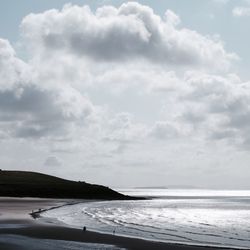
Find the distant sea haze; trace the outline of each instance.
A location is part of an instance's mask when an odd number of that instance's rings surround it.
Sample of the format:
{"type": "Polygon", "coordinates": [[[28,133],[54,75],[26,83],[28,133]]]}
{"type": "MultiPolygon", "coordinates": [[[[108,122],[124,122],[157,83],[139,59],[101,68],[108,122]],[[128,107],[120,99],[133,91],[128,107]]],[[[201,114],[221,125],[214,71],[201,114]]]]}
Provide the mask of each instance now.
{"type": "Polygon", "coordinates": [[[236,248],[248,248],[250,245],[250,191],[244,190],[230,191],[220,190],[188,189],[136,189],[117,190],[125,194],[133,196],[146,196],[152,198],[147,200],[127,201],[103,201],[82,203],[71,206],[66,206],[45,212],[42,217],[55,218],[59,221],[78,228],[85,226],[90,229],[95,231],[140,238],[144,238],[156,241],[176,242],[180,243],[215,246],[228,246],[236,248]]]}

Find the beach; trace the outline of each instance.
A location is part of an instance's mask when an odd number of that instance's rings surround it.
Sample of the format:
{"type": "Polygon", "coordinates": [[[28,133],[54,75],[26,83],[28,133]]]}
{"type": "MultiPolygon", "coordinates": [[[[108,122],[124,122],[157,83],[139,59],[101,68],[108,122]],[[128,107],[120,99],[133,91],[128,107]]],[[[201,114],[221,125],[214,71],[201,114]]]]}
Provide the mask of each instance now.
{"type": "Polygon", "coordinates": [[[222,248],[199,246],[158,242],[126,237],[100,233],[89,231],[83,232],[82,230],[69,227],[62,225],[57,225],[51,221],[47,220],[36,220],[28,213],[42,209],[47,209],[72,203],[78,201],[66,200],[40,199],[32,199],[0,198],[0,249],[6,250],[35,249],[43,250],[46,249],[129,249],[133,250],[146,249],[156,249],[154,250],[172,249],[176,250],[183,249],[195,249],[199,250],[204,249],[222,249],[222,248]]]}

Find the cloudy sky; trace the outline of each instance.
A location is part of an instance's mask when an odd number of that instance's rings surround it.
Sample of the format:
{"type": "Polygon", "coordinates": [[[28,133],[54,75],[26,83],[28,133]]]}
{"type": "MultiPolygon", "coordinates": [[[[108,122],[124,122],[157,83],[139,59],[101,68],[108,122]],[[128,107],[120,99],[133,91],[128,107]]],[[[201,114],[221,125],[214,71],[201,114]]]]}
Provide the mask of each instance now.
{"type": "Polygon", "coordinates": [[[64,0],[22,1],[1,1],[0,17],[0,166],[4,169],[16,169],[37,171],[77,180],[83,180],[115,187],[186,185],[207,188],[250,188],[250,56],[249,43],[250,1],[217,0],[135,1],[85,1],[75,0],[70,3],[64,0]]]}

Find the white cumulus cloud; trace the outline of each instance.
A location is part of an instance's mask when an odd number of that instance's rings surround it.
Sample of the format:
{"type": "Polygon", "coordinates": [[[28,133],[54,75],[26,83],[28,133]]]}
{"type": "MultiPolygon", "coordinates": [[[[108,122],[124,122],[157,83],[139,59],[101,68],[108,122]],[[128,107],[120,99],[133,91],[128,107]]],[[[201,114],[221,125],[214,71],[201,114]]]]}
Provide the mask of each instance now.
{"type": "Polygon", "coordinates": [[[88,99],[75,89],[68,85],[47,85],[38,78],[36,73],[30,65],[21,60],[16,57],[15,52],[8,41],[0,39],[0,77],[0,128],[11,136],[24,137],[40,137],[52,134],[66,133],[68,125],[77,120],[83,120],[91,114],[93,109],[92,105],[88,99]]]}
{"type": "Polygon", "coordinates": [[[226,52],[222,42],[207,36],[204,36],[195,31],[183,27],[179,27],[180,19],[175,13],[169,10],[166,13],[165,18],[158,16],[150,7],[134,2],[129,2],[123,4],[117,8],[110,6],[99,7],[96,12],[92,12],[88,6],[65,5],[62,10],[51,10],[38,14],[30,14],[23,19],[21,27],[22,33],[31,48],[41,54],[45,52],[51,54],[69,53],[79,57],[89,58],[97,61],[112,62],[136,60],[145,60],[154,63],[179,66],[204,68],[208,67],[216,69],[227,69],[233,60],[237,58],[236,54],[226,52]]]}
{"type": "Polygon", "coordinates": [[[232,12],[233,14],[233,16],[237,17],[250,16],[250,7],[235,7],[232,12]]]}

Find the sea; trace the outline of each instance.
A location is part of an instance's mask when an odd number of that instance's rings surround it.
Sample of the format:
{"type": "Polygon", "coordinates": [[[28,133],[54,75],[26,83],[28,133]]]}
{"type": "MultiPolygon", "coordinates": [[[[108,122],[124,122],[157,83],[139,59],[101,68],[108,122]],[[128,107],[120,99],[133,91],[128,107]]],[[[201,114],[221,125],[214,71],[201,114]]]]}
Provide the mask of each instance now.
{"type": "Polygon", "coordinates": [[[42,216],[48,219],[56,219],[60,222],[76,228],[82,228],[84,225],[89,230],[105,233],[145,239],[155,241],[186,244],[223,247],[242,248],[250,249],[250,190],[216,190],[194,189],[150,189],[145,188],[137,189],[118,189],[122,194],[149,198],[145,200],[123,201],[89,201],[46,211],[42,216]]]}

